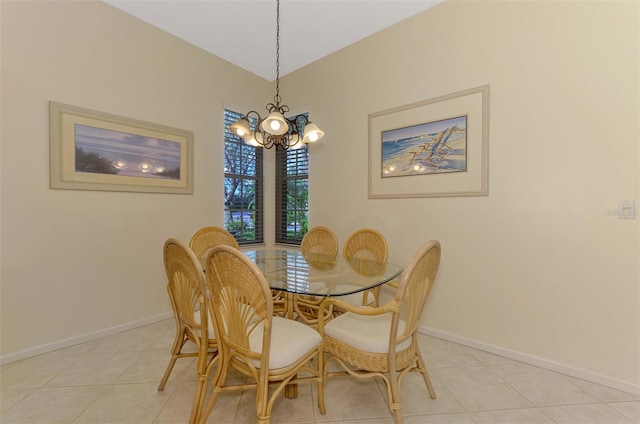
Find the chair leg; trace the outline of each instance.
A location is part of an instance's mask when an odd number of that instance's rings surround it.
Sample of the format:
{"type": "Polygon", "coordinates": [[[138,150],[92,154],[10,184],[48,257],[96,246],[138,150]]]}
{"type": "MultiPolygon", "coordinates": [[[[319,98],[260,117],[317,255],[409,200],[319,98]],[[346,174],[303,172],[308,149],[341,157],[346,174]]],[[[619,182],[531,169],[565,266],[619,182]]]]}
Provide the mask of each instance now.
{"type": "Polygon", "coordinates": [[[403,424],[403,418],[402,414],[401,409],[398,409],[393,411],[393,415],[394,421],[395,424],[403,424]]]}
{"type": "Polygon", "coordinates": [[[379,296],[380,286],[378,286],[370,290],[367,290],[363,292],[363,305],[374,307],[378,307],[379,305],[379,296]],[[371,302],[369,300],[370,294],[373,299],[371,302]]]}
{"type": "Polygon", "coordinates": [[[394,371],[389,371],[389,381],[391,397],[388,401],[389,401],[389,406],[393,416],[395,424],[403,424],[403,419],[401,407],[401,398],[400,387],[397,373],[394,371]]]}
{"type": "MultiPolygon", "coordinates": [[[[198,379],[189,424],[195,424],[200,413],[206,390],[206,384],[208,377],[208,373],[209,369],[208,365],[209,351],[209,345],[201,342],[201,346],[200,344],[197,360],[197,367],[198,379]]],[[[216,353],[213,353],[212,361],[215,359],[216,353]]]]}
{"type": "Polygon", "coordinates": [[[431,399],[436,399],[436,393],[434,389],[428,374],[428,369],[427,371],[426,365],[422,357],[422,355],[416,343],[415,342],[416,355],[416,359],[419,371],[423,377],[429,393],[431,399]]]}
{"type": "Polygon", "coordinates": [[[207,375],[200,375],[197,382],[196,391],[193,404],[189,422],[191,424],[195,424],[197,421],[200,409],[202,405],[203,396],[206,391],[205,389],[207,380],[207,375]]]}
{"type": "Polygon", "coordinates": [[[321,347],[318,352],[318,371],[320,378],[318,385],[318,405],[320,412],[322,415],[326,414],[326,408],[324,398],[324,387],[326,379],[325,376],[325,364],[324,349],[325,348],[321,347]]]}
{"type": "Polygon", "coordinates": [[[256,401],[256,407],[257,419],[259,424],[270,424],[270,408],[268,408],[268,400],[267,396],[266,396],[261,393],[260,386],[258,386],[258,391],[256,395],[257,396],[256,401]]]}
{"type": "MultiPolygon", "coordinates": [[[[220,356],[216,350],[206,366],[204,373],[201,377],[203,384],[200,393],[196,412],[195,423],[200,423],[203,415],[203,409],[205,405],[206,393],[206,385],[212,368],[216,362],[220,362],[220,356]]],[[[215,375],[214,373],[213,385],[215,388],[215,381],[219,374],[217,371],[215,375]]],[[[218,364],[218,370],[222,367],[218,364]]],[[[208,415],[204,418],[205,422],[208,416],[208,415]]],[[[197,392],[199,389],[197,387],[197,392]]]]}
{"type": "Polygon", "coordinates": [[[171,351],[171,358],[160,383],[157,390],[162,392],[166,384],[176,362],[180,354],[182,348],[187,340],[185,337],[184,326],[178,331],[176,331],[176,335],[171,351]]]}
{"type": "MultiPolygon", "coordinates": [[[[197,423],[206,423],[208,417],[213,407],[217,397],[222,390],[221,386],[224,384],[229,366],[228,355],[220,352],[220,349],[218,352],[218,366],[212,382],[213,387],[213,391],[205,408],[197,417],[197,423]]],[[[207,374],[207,380],[210,368],[215,361],[211,361],[207,374]]]]}
{"type": "Polygon", "coordinates": [[[260,375],[257,382],[256,405],[256,409],[258,421],[259,424],[269,424],[270,422],[271,409],[270,406],[268,388],[269,390],[268,381],[268,376],[266,372],[262,369],[258,371],[260,375]]]}
{"type": "Polygon", "coordinates": [[[163,390],[175,364],[177,359],[177,355],[172,355],[172,356],[167,367],[160,383],[157,389],[159,391],[163,391],[163,390]]]}

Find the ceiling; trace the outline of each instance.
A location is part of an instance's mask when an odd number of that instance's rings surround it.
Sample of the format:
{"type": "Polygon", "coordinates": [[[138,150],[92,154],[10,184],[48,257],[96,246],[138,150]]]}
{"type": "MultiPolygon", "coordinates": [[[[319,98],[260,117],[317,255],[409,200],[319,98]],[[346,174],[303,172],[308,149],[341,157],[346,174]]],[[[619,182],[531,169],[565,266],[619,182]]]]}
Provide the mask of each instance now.
{"type": "MultiPolygon", "coordinates": [[[[270,81],[276,79],[276,0],[103,0],[115,7],[253,73],[270,81]]],[[[423,11],[444,0],[282,0],[280,6],[280,77],[285,75],[398,22],[423,11]]]]}

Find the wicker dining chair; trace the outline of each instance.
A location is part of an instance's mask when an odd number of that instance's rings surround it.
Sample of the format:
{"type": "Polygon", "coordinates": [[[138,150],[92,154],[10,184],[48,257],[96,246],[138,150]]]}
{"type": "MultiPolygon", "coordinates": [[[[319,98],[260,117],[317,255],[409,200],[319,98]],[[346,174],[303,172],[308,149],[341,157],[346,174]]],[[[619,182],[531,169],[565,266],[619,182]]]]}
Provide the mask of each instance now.
{"type": "MultiPolygon", "coordinates": [[[[359,259],[375,261],[379,263],[386,263],[388,254],[388,244],[382,233],[372,228],[363,228],[352,233],[345,242],[343,249],[343,256],[357,268],[362,264],[361,268],[358,272],[365,274],[371,272],[371,268],[366,266],[366,263],[358,262],[359,259]]],[[[352,295],[343,297],[342,300],[355,305],[361,305],[378,306],[379,292],[380,286],[373,289],[365,291],[360,294],[352,295]]]]}
{"type": "MultiPolygon", "coordinates": [[[[240,248],[238,241],[233,235],[224,228],[213,226],[208,226],[200,229],[191,237],[190,244],[191,248],[199,259],[204,270],[207,256],[211,249],[217,245],[226,245],[238,249],[240,248]]],[[[285,317],[287,308],[286,297],[279,291],[273,290],[272,294],[274,302],[274,314],[285,317]]]]}
{"type": "Polygon", "coordinates": [[[235,237],[225,229],[217,226],[207,226],[200,229],[194,233],[189,243],[189,246],[198,258],[204,270],[205,266],[205,262],[209,252],[213,247],[221,244],[230,246],[239,250],[239,244],[235,237]]]}
{"type": "Polygon", "coordinates": [[[158,388],[158,392],[163,390],[178,358],[197,357],[197,365],[198,381],[190,419],[190,423],[194,423],[201,407],[206,379],[207,367],[216,357],[218,347],[205,298],[202,294],[202,288],[206,287],[204,272],[200,263],[195,255],[187,245],[178,239],[170,238],[165,242],[163,251],[164,265],[168,281],[167,289],[172,308],[176,326],[176,332],[171,352],[171,357],[158,388]],[[189,343],[194,343],[197,352],[183,352],[183,348],[189,343]]]}
{"type": "Polygon", "coordinates": [[[317,226],[310,229],[304,236],[301,242],[300,248],[303,255],[310,253],[322,254],[328,256],[332,255],[337,257],[338,249],[338,241],[334,232],[327,227],[321,226],[317,226]]]}
{"type": "Polygon", "coordinates": [[[346,374],[359,378],[379,377],[386,383],[388,404],[396,424],[401,424],[403,420],[401,406],[401,379],[410,371],[421,372],[431,399],[435,399],[436,395],[430,380],[424,360],[418,346],[417,333],[418,321],[431,290],[439,268],[441,249],[439,241],[430,241],[422,246],[412,258],[402,276],[394,299],[385,305],[375,308],[354,306],[337,298],[329,298],[321,304],[318,326],[318,330],[323,337],[327,354],[323,373],[325,377],[346,374]],[[323,311],[332,304],[348,311],[325,324],[323,311]],[[331,361],[337,362],[344,371],[328,373],[328,366],[331,361]]]}
{"type": "MultiPolygon", "coordinates": [[[[338,248],[338,241],[337,237],[333,231],[327,227],[321,226],[317,226],[312,228],[306,233],[301,242],[300,248],[302,254],[310,265],[321,269],[334,266],[337,260],[338,248]]],[[[293,297],[293,310],[296,314],[297,319],[308,325],[314,326],[317,325],[317,316],[319,305],[323,299],[315,296],[297,295],[293,297]]]]}
{"type": "Polygon", "coordinates": [[[213,379],[213,391],[205,408],[199,418],[199,422],[205,422],[220,392],[257,387],[256,410],[259,424],[269,423],[273,404],[277,397],[289,383],[318,382],[318,405],[322,415],[326,412],[324,404],[322,375],[324,356],[322,339],[317,331],[299,322],[273,315],[273,301],[268,283],[259,268],[244,254],[227,246],[218,246],[212,250],[207,260],[206,275],[210,297],[209,308],[214,317],[221,358],[213,379]],[[226,385],[226,378],[230,367],[251,378],[256,384],[226,385]],[[271,384],[273,391],[268,391],[271,384]],[[295,379],[299,373],[303,375],[295,379]]]}

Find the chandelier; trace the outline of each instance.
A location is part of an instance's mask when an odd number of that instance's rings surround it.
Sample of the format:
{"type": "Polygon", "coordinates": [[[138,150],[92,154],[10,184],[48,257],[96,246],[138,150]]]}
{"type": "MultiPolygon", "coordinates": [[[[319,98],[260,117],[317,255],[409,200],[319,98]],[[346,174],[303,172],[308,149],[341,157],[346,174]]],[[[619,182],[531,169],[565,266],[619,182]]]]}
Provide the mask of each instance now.
{"type": "Polygon", "coordinates": [[[280,0],[276,0],[276,92],[273,103],[267,103],[266,108],[269,114],[264,120],[258,112],[252,110],[243,117],[231,125],[229,129],[232,133],[244,139],[247,144],[258,147],[270,148],[275,147],[282,150],[299,148],[310,142],[315,142],[324,136],[324,132],[309,120],[306,115],[300,115],[290,118],[284,116],[290,111],[287,105],[281,104],[282,100],[279,94],[279,61],[280,9],[280,0]],[[255,128],[252,132],[249,117],[254,113],[256,121],[255,128]]]}

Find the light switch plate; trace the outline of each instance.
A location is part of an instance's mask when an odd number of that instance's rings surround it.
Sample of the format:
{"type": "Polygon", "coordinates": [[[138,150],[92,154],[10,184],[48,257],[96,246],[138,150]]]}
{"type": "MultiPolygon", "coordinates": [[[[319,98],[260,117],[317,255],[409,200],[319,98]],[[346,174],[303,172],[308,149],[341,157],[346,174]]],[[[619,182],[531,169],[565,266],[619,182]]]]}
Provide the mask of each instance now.
{"type": "Polygon", "coordinates": [[[635,200],[619,200],[618,205],[618,219],[635,219],[635,200]]]}

